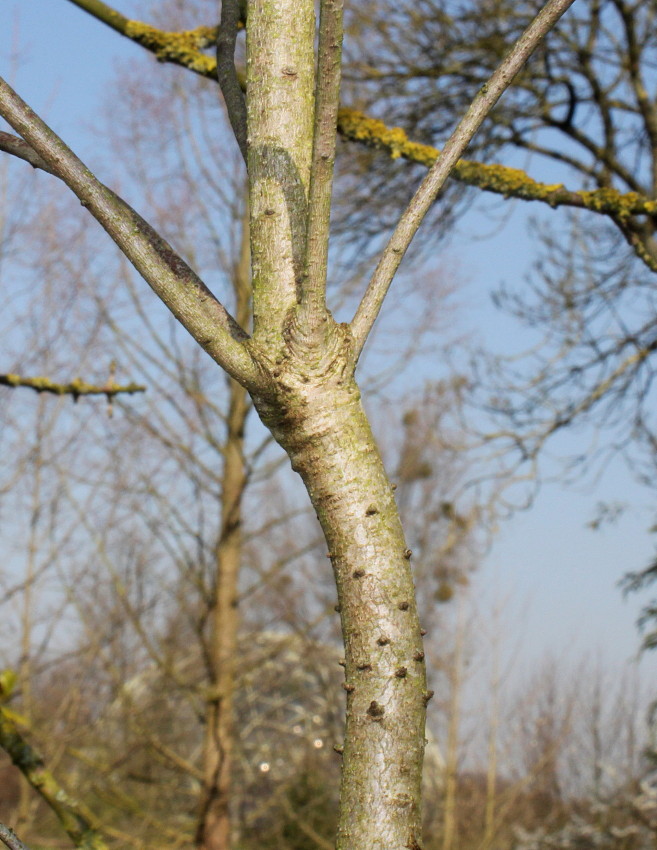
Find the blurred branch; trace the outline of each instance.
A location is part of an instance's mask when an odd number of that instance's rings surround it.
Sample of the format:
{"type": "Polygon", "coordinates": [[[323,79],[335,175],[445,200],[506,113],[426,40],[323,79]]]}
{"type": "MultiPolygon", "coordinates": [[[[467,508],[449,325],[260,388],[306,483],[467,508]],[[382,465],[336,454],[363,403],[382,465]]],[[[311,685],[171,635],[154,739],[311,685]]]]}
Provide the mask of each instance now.
{"type": "Polygon", "coordinates": [[[103,22],[120,33],[125,35],[127,24],[130,23],[129,19],[99,0],[70,0],[76,5],[103,22]]]}
{"type": "Polygon", "coordinates": [[[119,394],[132,394],[145,392],[147,387],[133,383],[122,385],[115,384],[111,381],[102,386],[87,383],[78,378],[64,384],[57,383],[46,377],[23,377],[16,374],[0,374],[0,385],[13,388],[20,387],[30,388],[39,393],[49,393],[55,395],[71,395],[76,401],[80,396],[101,395],[105,396],[108,400],[119,394]]]}
{"type": "Polygon", "coordinates": [[[317,846],[323,850],[333,850],[334,846],[333,842],[328,840],[318,833],[292,806],[285,794],[280,794],[280,801],[285,814],[298,826],[299,830],[317,846]]]}
{"type": "Polygon", "coordinates": [[[27,846],[21,842],[12,830],[0,822],[0,841],[2,841],[9,850],[30,850],[27,846]]]}
{"type": "Polygon", "coordinates": [[[90,850],[107,850],[107,845],[98,830],[99,825],[95,818],[75,800],[66,793],[47,769],[42,758],[21,735],[16,725],[8,716],[3,706],[0,706],[0,747],[6,751],[14,765],[19,769],[29,784],[41,797],[56,815],[62,826],[76,846],[90,850]]]}

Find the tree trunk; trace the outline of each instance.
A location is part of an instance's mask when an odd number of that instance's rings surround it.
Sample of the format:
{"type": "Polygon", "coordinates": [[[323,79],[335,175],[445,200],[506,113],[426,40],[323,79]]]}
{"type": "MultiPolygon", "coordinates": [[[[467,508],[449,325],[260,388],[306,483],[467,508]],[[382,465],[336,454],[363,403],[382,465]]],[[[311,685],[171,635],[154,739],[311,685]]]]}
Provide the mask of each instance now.
{"type": "Polygon", "coordinates": [[[410,561],[394,497],[353,378],[344,376],[342,356],[336,357],[321,380],[303,369],[278,376],[279,386],[287,386],[287,392],[274,403],[256,402],[260,415],[291,458],[292,465],[304,481],[325,534],[336,581],[345,648],[347,708],[337,849],[342,850],[418,850],[421,838],[421,782],[427,693],[422,639],[416,607],[410,561]]]}
{"type": "MultiPolygon", "coordinates": [[[[212,668],[212,678],[207,708],[204,750],[204,770],[205,778],[196,837],[197,846],[203,850],[229,850],[232,845],[230,807],[235,730],[234,725],[234,697],[239,619],[238,604],[238,584],[242,555],[242,497],[248,480],[244,456],[244,433],[249,404],[247,392],[236,380],[228,378],[229,405],[224,453],[221,505],[221,525],[216,557],[216,577],[215,606],[211,617],[210,656],[212,668]]],[[[248,327],[251,299],[248,212],[244,218],[240,254],[233,276],[233,282],[236,298],[236,318],[243,327],[248,327]]]]}
{"type": "Polygon", "coordinates": [[[247,28],[247,112],[254,312],[254,334],[248,344],[269,388],[253,398],[261,418],[291,458],[293,468],[302,476],[325,535],[336,580],[345,647],[347,708],[337,848],[341,850],[418,850],[421,838],[421,788],[426,692],[425,664],[408,552],[393,494],[367,420],[353,376],[355,361],[352,334],[324,311],[305,311],[306,245],[314,108],[314,0],[249,0],[247,28]]]}
{"type": "Polygon", "coordinates": [[[230,378],[231,390],[222,497],[222,520],[220,538],[217,550],[216,600],[212,620],[210,646],[213,675],[207,709],[204,754],[204,789],[196,843],[203,850],[227,850],[231,847],[230,802],[234,734],[233,705],[237,635],[239,621],[237,605],[238,580],[242,551],[241,516],[241,500],[246,480],[242,450],[244,423],[248,400],[242,387],[230,378]]]}

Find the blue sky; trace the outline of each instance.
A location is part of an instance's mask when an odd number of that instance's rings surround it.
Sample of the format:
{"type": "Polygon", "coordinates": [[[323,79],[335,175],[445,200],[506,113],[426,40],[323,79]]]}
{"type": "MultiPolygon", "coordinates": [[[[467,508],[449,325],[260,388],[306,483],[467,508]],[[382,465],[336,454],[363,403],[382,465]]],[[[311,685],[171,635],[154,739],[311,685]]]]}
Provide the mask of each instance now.
{"type": "Polygon", "coordinates": [[[84,155],[89,149],[84,129],[92,123],[99,96],[103,95],[114,64],[135,55],[140,49],[120,38],[65,0],[34,0],[18,3],[4,2],[0,17],[0,47],[4,76],[8,76],[24,99],[62,135],[68,143],[84,155]]]}
{"type": "MultiPolygon", "coordinates": [[[[546,654],[596,653],[612,667],[620,666],[635,654],[639,640],[634,624],[641,603],[638,598],[623,600],[616,583],[626,570],[642,568],[653,553],[653,542],[647,530],[653,522],[654,494],[637,486],[620,462],[614,462],[598,482],[583,482],[568,489],[546,484],[532,508],[503,524],[472,588],[484,607],[488,598],[510,597],[522,610],[522,661],[530,665],[546,654]],[[599,501],[627,502],[629,509],[615,524],[594,532],[587,526],[599,501]]],[[[141,51],[64,0],[5,0],[0,11],[0,73],[13,81],[18,91],[93,168],[95,110],[100,101],[112,94],[108,89],[115,65],[138,55],[141,51]]],[[[501,232],[488,239],[473,239],[471,234],[488,234],[497,227],[478,209],[461,220],[458,235],[447,248],[447,260],[458,268],[465,282],[459,289],[460,321],[464,331],[479,334],[492,346],[504,351],[507,339],[520,331],[491,308],[489,294],[492,287],[503,281],[519,281],[531,265],[532,247],[524,228],[529,208],[517,201],[501,232]]],[[[641,662],[646,677],[657,673],[657,655],[641,662]]],[[[588,441],[592,435],[580,432],[572,440],[588,441]]],[[[127,13],[130,8],[117,0],[117,8],[127,13]]]]}

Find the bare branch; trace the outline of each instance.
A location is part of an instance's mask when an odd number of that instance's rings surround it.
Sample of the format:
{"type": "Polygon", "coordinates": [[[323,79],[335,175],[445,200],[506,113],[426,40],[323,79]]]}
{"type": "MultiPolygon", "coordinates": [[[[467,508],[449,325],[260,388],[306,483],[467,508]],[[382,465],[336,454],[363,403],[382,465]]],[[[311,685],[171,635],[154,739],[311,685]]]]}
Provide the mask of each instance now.
{"type": "Polygon", "coordinates": [[[234,59],[236,41],[241,21],[240,0],[222,0],[220,25],[216,43],[217,69],[217,77],[224,99],[230,123],[245,163],[247,159],[247,118],[245,98],[236,71],[234,59]]]}
{"type": "Polygon", "coordinates": [[[133,383],[123,386],[110,382],[102,386],[89,384],[77,378],[66,384],[57,383],[46,377],[22,377],[16,374],[9,373],[0,375],[0,385],[8,387],[25,387],[33,389],[38,393],[49,393],[55,395],[70,395],[76,400],[81,396],[102,395],[110,399],[119,394],[132,394],[145,392],[147,387],[133,383]]]}
{"type": "Polygon", "coordinates": [[[353,357],[357,360],[377,316],[389,287],[402,259],[423,219],[446,181],[450,173],[483,121],[512,82],[542,38],[575,0],[550,0],[526,30],[488,81],[480,90],[467,112],[450,137],[436,162],[423,181],[400,220],[382,255],[364,296],[351,324],[353,336],[353,357]]]}
{"type": "Polygon", "coordinates": [[[68,186],[103,227],[124,254],[174,315],[211,357],[233,377],[249,389],[256,389],[260,384],[259,373],[249,351],[242,343],[249,337],[194,272],[161,236],[135,211],[110,189],[103,185],[66,145],[29,107],[4,80],[0,77],[0,114],[23,138],[36,153],[30,163],[39,168],[38,158],[43,159],[51,171],[68,186]]]}
{"type": "Polygon", "coordinates": [[[309,309],[308,318],[311,324],[321,320],[325,312],[325,302],[331,198],[336,142],[336,130],[339,101],[343,28],[343,0],[321,0],[320,9],[319,42],[315,89],[315,105],[313,149],[310,180],[307,236],[304,285],[302,293],[302,305],[309,309]]]}
{"type": "Polygon", "coordinates": [[[129,22],[128,18],[99,0],[69,0],[75,5],[92,15],[120,33],[125,35],[126,26],[129,22]]]}
{"type": "Polygon", "coordinates": [[[13,831],[0,822],[0,841],[2,841],[9,850],[30,850],[27,846],[20,841],[13,831]]]}

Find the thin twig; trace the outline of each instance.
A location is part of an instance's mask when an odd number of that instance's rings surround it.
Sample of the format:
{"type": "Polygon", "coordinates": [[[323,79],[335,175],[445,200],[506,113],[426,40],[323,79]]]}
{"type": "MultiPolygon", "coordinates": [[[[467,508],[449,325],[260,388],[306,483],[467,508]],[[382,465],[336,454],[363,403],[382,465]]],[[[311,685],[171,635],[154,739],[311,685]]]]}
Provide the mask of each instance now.
{"type": "Polygon", "coordinates": [[[330,213],[336,143],[336,131],[339,102],[343,29],[343,0],[321,0],[320,13],[318,57],[315,88],[315,106],[313,148],[310,181],[308,219],[305,266],[305,278],[302,293],[302,305],[309,307],[306,318],[311,325],[324,315],[327,271],[330,213]]]}
{"type": "Polygon", "coordinates": [[[382,254],[379,262],[351,324],[353,339],[353,359],[357,360],[375,321],[391,283],[402,259],[420,225],[447,179],[450,173],[483,121],[526,62],[542,38],[575,0],[550,0],[519,39],[486,84],[482,87],[465,115],[446,143],[438,159],[425,178],[402,216],[382,254]]]}
{"type": "Polygon", "coordinates": [[[38,393],[47,393],[55,395],[71,395],[76,401],[79,396],[100,395],[105,396],[109,399],[119,394],[131,394],[145,392],[147,387],[133,383],[126,385],[107,384],[103,386],[90,384],[78,379],[65,384],[57,383],[45,377],[39,377],[29,378],[10,373],[8,374],[0,374],[0,386],[15,387],[24,387],[33,389],[38,393]]]}

